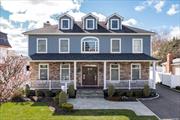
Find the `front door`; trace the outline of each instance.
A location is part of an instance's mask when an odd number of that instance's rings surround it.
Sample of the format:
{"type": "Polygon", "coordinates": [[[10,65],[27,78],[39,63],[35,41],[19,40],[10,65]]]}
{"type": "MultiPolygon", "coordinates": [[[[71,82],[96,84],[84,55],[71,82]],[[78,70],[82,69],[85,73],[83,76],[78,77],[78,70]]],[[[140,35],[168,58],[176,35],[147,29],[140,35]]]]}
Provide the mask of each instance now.
{"type": "Polygon", "coordinates": [[[97,67],[91,67],[87,66],[89,67],[82,67],[82,85],[87,86],[93,86],[97,85],[98,81],[97,78],[98,80],[97,71],[97,67]]]}

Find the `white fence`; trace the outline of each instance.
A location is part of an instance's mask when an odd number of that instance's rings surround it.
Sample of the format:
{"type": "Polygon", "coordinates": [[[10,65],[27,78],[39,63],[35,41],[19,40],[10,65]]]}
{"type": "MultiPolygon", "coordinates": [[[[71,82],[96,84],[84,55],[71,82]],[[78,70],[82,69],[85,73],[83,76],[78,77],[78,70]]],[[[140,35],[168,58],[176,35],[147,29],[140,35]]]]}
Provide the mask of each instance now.
{"type": "Polygon", "coordinates": [[[180,86],[180,75],[173,75],[169,73],[156,72],[156,81],[162,82],[162,84],[166,85],[172,88],[175,88],[176,86],[180,86]]]}

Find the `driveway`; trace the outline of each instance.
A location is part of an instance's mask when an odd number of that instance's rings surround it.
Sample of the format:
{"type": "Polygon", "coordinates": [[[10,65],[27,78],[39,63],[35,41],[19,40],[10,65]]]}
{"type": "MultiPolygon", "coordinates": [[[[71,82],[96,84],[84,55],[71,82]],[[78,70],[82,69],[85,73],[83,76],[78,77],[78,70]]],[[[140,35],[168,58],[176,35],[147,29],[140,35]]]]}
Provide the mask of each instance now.
{"type": "Polygon", "coordinates": [[[160,85],[157,85],[156,87],[157,91],[160,96],[158,99],[156,99],[148,101],[140,101],[145,105],[162,119],[175,119],[180,120],[180,93],[170,90],[170,89],[160,85]]]}

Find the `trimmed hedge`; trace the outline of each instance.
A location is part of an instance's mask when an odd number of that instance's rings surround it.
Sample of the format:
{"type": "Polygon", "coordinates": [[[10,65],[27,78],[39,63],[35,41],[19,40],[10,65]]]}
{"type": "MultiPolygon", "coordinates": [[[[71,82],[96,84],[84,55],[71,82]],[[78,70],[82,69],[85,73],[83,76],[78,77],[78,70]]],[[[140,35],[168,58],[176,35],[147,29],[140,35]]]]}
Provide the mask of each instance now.
{"type": "Polygon", "coordinates": [[[73,105],[70,103],[63,103],[61,106],[62,109],[66,112],[71,112],[73,109],[73,105]]]}

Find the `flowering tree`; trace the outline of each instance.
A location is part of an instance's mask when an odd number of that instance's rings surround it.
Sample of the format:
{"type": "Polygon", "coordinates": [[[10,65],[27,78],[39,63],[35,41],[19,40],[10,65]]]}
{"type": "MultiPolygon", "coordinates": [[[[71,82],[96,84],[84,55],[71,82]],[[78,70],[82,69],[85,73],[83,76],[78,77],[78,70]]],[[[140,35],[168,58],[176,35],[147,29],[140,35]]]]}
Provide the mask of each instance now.
{"type": "Polygon", "coordinates": [[[27,72],[26,69],[25,69],[27,61],[28,60],[24,57],[20,56],[10,56],[12,57],[8,57],[4,58],[3,62],[4,63],[0,64],[0,102],[4,102],[10,99],[15,91],[20,88],[27,82],[29,74],[28,76],[27,72]]]}

